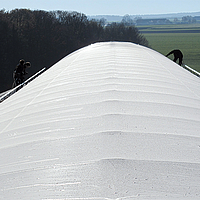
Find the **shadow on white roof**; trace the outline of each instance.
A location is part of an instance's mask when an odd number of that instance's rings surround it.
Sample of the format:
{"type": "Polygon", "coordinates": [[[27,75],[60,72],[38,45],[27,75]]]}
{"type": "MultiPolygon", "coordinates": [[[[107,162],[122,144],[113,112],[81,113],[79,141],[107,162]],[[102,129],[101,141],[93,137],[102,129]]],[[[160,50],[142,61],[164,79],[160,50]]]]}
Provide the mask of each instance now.
{"type": "Polygon", "coordinates": [[[0,104],[1,117],[0,122],[0,158],[1,162],[0,169],[0,198],[5,199],[27,199],[31,200],[40,199],[174,199],[187,198],[200,199],[200,79],[159,53],[142,46],[124,42],[106,42],[91,45],[77,51],[64,58],[22,89],[0,104]]]}

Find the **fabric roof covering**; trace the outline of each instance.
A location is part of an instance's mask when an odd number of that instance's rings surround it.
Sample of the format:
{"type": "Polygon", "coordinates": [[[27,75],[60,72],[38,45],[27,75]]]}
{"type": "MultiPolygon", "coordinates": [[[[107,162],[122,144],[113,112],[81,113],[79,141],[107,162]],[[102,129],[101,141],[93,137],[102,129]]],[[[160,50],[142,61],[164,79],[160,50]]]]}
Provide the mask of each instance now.
{"type": "Polygon", "coordinates": [[[0,104],[0,181],[0,199],[22,199],[26,200],[47,199],[137,199],[200,199],[200,79],[161,54],[148,48],[128,42],[104,42],[94,44],[81,49],[65,57],[33,81],[0,104]]]}

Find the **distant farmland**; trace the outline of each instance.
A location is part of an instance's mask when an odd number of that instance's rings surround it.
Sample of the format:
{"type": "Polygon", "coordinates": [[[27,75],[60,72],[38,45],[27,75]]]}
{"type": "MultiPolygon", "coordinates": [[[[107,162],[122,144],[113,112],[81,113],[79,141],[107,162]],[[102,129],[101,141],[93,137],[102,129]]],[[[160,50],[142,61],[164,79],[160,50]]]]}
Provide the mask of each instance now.
{"type": "MultiPolygon", "coordinates": [[[[186,24],[182,25],[159,25],[145,26],[141,26],[137,27],[140,31],[146,38],[149,42],[150,47],[164,55],[165,55],[170,51],[174,49],[179,49],[183,52],[184,56],[184,63],[194,69],[200,72],[200,24],[186,24]]],[[[173,56],[172,56],[168,58],[173,58],[173,56]]]]}

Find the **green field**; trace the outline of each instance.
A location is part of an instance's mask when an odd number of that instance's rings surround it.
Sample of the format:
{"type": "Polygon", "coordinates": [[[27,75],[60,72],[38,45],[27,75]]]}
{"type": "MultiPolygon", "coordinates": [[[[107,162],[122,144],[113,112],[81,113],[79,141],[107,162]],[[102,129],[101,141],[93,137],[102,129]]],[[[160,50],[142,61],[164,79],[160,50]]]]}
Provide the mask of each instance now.
{"type": "MultiPolygon", "coordinates": [[[[164,25],[144,26],[138,27],[139,29],[146,38],[148,41],[151,48],[159,52],[164,55],[165,55],[170,51],[174,49],[179,49],[183,52],[184,58],[183,62],[187,65],[199,72],[200,72],[200,24],[194,24],[192,25],[164,25]]],[[[173,59],[173,56],[169,56],[169,58],[173,59]]]]}

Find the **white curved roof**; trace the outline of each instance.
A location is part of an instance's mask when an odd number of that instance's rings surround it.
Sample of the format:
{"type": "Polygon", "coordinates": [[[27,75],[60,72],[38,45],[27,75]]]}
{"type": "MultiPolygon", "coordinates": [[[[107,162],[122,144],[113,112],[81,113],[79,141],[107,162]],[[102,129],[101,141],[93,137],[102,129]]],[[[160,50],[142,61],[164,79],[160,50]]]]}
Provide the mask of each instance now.
{"type": "Polygon", "coordinates": [[[0,104],[0,181],[0,199],[22,199],[26,200],[45,199],[135,199],[180,199],[187,198],[200,199],[200,79],[159,53],[145,47],[131,43],[119,42],[106,42],[91,45],[81,49],[64,58],[29,84],[0,104]]]}

